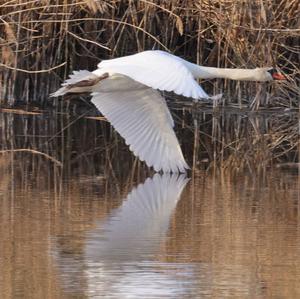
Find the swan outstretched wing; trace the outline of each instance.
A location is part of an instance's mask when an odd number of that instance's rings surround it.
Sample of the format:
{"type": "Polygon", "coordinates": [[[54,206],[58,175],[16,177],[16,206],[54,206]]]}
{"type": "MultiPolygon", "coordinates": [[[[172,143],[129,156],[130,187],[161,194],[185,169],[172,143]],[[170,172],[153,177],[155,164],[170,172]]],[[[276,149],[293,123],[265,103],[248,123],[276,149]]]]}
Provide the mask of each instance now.
{"type": "MultiPolygon", "coordinates": [[[[189,168],[185,161],[178,141],[173,129],[174,123],[165,101],[158,91],[145,87],[144,88],[112,91],[108,92],[93,92],[92,102],[109,121],[116,130],[125,140],[131,151],[149,166],[153,166],[156,171],[162,170],[165,172],[185,172],[185,169],[189,168]]],[[[133,81],[129,78],[123,77],[123,80],[130,86],[133,81]]],[[[106,79],[101,83],[105,91],[105,84],[109,84],[111,79],[106,79]]]]}
{"type": "Polygon", "coordinates": [[[153,88],[165,91],[172,91],[180,95],[197,99],[202,98],[209,99],[209,96],[194,79],[192,74],[183,62],[181,58],[174,56],[162,51],[145,51],[143,52],[128,56],[109,60],[105,60],[98,64],[98,69],[92,73],[97,74],[101,74],[104,72],[115,73],[125,75],[140,83],[153,88]]]}

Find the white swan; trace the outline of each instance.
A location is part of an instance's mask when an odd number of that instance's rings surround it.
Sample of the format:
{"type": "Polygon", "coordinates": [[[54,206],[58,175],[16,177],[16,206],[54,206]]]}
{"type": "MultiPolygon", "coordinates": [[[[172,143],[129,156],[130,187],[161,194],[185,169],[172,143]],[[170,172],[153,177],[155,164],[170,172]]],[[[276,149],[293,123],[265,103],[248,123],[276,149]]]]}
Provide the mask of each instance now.
{"type": "Polygon", "coordinates": [[[155,171],[174,172],[183,172],[189,168],[183,156],[180,146],[173,129],[174,123],[164,98],[157,90],[174,92],[177,94],[196,99],[202,98],[207,99],[220,98],[220,94],[211,98],[199,85],[195,79],[227,78],[234,80],[261,81],[281,80],[286,78],[273,68],[239,69],[226,69],[200,66],[163,51],[151,50],[128,56],[103,61],[98,64],[98,69],[92,72],[84,70],[75,72],[63,83],[61,88],[51,95],[55,97],[70,93],[92,92],[92,101],[99,110],[110,122],[130,146],[130,150],[150,167],[154,167],[155,171]]]}

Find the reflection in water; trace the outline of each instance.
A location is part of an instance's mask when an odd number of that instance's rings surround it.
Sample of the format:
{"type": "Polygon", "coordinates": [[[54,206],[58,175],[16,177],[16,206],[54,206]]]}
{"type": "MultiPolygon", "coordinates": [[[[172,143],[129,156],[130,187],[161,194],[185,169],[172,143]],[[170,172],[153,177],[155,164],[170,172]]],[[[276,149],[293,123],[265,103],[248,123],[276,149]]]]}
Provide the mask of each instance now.
{"type": "MultiPolygon", "coordinates": [[[[190,182],[178,198],[187,180],[183,177],[172,177],[156,175],[153,179],[148,179],[129,194],[126,199],[113,189],[114,182],[102,180],[92,180],[87,176],[70,178],[61,183],[61,192],[57,193],[57,189],[47,176],[54,165],[50,163],[47,168],[44,161],[37,163],[9,155],[0,162],[1,177],[0,192],[0,255],[0,298],[75,298],[100,297],[105,293],[107,298],[124,298],[126,294],[131,298],[218,298],[300,298],[300,265],[299,192],[299,177],[297,173],[274,170],[256,176],[245,173],[237,178],[220,174],[199,173],[190,182]]],[[[136,183],[120,183],[120,194],[126,194],[136,183]]],[[[61,176],[55,176],[56,180],[60,180],[61,176]]]]}
{"type": "Polygon", "coordinates": [[[149,178],[130,193],[120,208],[112,212],[107,220],[100,222],[95,230],[88,234],[85,255],[88,259],[98,261],[103,259],[108,262],[115,262],[145,260],[149,256],[153,256],[161,240],[165,235],[169,225],[170,217],[188,180],[183,174],[179,176],[166,174],[162,175],[156,174],[153,178],[149,178]]]}
{"type": "MultiPolygon", "coordinates": [[[[55,135],[69,124],[72,119],[63,117],[59,120],[42,116],[29,117],[0,114],[1,149],[26,147],[37,149],[54,157],[63,162],[62,168],[41,156],[28,153],[10,153],[0,156],[0,298],[43,298],[58,299],[98,297],[117,298],[176,298],[300,298],[300,243],[299,194],[300,186],[299,173],[296,168],[266,167],[264,156],[270,158],[269,149],[280,141],[269,129],[284,122],[289,129],[293,141],[297,131],[295,125],[295,115],[279,116],[273,114],[266,117],[253,115],[254,124],[245,116],[224,115],[220,118],[203,114],[198,117],[201,142],[198,159],[224,156],[224,164],[221,170],[202,172],[200,165],[187,186],[185,177],[155,175],[152,179],[143,180],[152,173],[133,159],[128,150],[107,124],[85,119],[80,120],[61,134],[55,135]],[[225,160],[228,145],[236,147],[230,159],[225,160]]],[[[282,148],[274,153],[287,153],[278,160],[293,162],[297,162],[297,146],[294,152],[286,152],[287,139],[283,139],[282,148]]],[[[193,150],[189,143],[194,137],[181,135],[187,153],[193,150]]]]}
{"type": "Polygon", "coordinates": [[[170,283],[175,285],[172,274],[168,279],[164,278],[165,283],[160,282],[160,288],[156,285],[160,280],[160,274],[150,262],[160,250],[160,245],[165,236],[169,226],[170,219],[182,192],[188,180],[184,175],[172,175],[166,174],[162,175],[156,174],[153,178],[149,178],[130,193],[119,208],[112,211],[107,219],[98,222],[95,229],[87,233],[83,255],[81,259],[72,258],[68,255],[55,255],[56,261],[60,268],[66,289],[73,292],[75,283],[83,268],[86,276],[88,292],[91,295],[106,296],[120,298],[126,295],[139,296],[150,294],[159,296],[170,294],[175,290],[169,288],[170,283]]]}

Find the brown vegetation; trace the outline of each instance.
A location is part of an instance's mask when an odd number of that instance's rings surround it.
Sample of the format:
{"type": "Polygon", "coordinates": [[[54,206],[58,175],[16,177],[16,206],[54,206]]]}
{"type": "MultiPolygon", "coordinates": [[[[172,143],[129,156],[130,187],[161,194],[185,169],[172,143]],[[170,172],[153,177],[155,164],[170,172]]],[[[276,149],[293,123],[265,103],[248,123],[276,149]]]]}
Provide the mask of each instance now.
{"type": "MultiPolygon", "coordinates": [[[[78,69],[93,69],[100,60],[129,54],[147,49],[162,49],[203,65],[223,67],[240,67],[279,66],[288,77],[289,81],[269,84],[217,80],[201,83],[211,93],[225,92],[225,97],[221,105],[238,109],[236,115],[221,111],[205,112],[205,105],[193,110],[191,102],[172,95],[171,101],[177,126],[176,130],[190,165],[197,169],[202,165],[211,166],[217,165],[236,170],[261,168],[272,163],[299,162],[299,135],[297,107],[299,103],[300,39],[300,3],[296,0],[248,0],[158,1],[151,0],[129,1],[114,0],[108,1],[81,0],[71,1],[32,0],[28,1],[4,0],[0,5],[0,105],[16,106],[17,102],[45,104],[53,103],[60,110],[59,102],[49,100],[49,96],[68,75],[70,71],[78,69]],[[254,111],[276,106],[277,111],[264,116],[241,113],[240,108],[254,111]],[[283,108],[288,109],[282,113],[283,108]]],[[[47,133],[50,137],[44,142],[20,143],[14,133],[7,135],[5,130],[12,129],[5,121],[2,125],[2,150],[23,149],[42,152],[65,164],[68,153],[64,152],[65,141],[57,142],[81,116],[67,116],[60,121],[56,119],[47,133]]],[[[118,151],[111,151],[115,147],[119,148],[119,136],[111,133],[109,142],[91,144],[88,140],[97,138],[83,133],[76,140],[86,139],[80,145],[88,145],[79,150],[75,160],[85,159],[86,155],[105,152],[105,165],[111,169],[120,170],[118,151]]],[[[32,130],[25,124],[21,124],[25,136],[32,130]]],[[[109,126],[105,124],[101,126],[102,134],[106,135],[109,126]]],[[[128,164],[139,167],[139,162],[128,159],[128,164]]]]}
{"type": "MultiPolygon", "coordinates": [[[[298,114],[294,112],[278,113],[278,109],[272,112],[245,113],[235,109],[217,111],[212,109],[199,111],[199,106],[182,108],[175,113],[176,131],[186,158],[193,172],[197,173],[198,170],[219,168],[233,175],[247,171],[251,173],[263,172],[272,167],[292,167],[297,169],[299,165],[299,143],[298,114]]],[[[44,161],[45,165],[52,165],[54,170],[62,169],[64,174],[70,176],[87,169],[96,176],[100,173],[115,180],[116,177],[123,176],[128,179],[141,174],[146,177],[153,172],[131,154],[125,142],[104,118],[82,117],[75,115],[57,113],[26,115],[10,113],[0,113],[0,157],[4,155],[11,155],[12,159],[19,156],[26,161],[30,156],[33,161],[44,161]]]]}
{"type": "Polygon", "coordinates": [[[33,0],[29,1],[5,0],[0,3],[0,99],[2,104],[14,104],[18,100],[43,103],[48,102],[48,94],[57,88],[62,79],[66,77],[70,70],[83,68],[92,69],[102,59],[129,54],[146,49],[163,49],[204,65],[224,67],[252,67],[277,65],[287,74],[290,80],[284,84],[272,84],[273,91],[263,85],[216,81],[205,87],[215,92],[226,89],[226,103],[246,103],[255,109],[261,105],[272,104],[287,107],[297,106],[299,79],[295,76],[299,73],[300,5],[298,0],[245,0],[237,1],[231,0],[175,1],[157,0],[124,1],[118,0],[83,0],[69,1],[33,0]],[[271,100],[267,94],[273,95],[271,100]]]}

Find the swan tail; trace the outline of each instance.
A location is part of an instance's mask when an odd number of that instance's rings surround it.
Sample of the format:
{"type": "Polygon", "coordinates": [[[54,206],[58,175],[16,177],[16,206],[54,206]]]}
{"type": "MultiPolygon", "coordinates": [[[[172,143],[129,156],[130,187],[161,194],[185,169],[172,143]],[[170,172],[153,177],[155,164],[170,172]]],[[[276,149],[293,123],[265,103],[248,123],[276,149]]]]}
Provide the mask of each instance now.
{"type": "Polygon", "coordinates": [[[100,81],[108,77],[108,74],[106,73],[100,76],[98,76],[93,73],[86,70],[81,70],[79,71],[74,71],[64,83],[62,83],[62,87],[60,88],[55,92],[51,94],[50,93],[50,97],[55,97],[62,96],[68,93],[78,93],[91,92],[93,91],[93,87],[100,81]]]}
{"type": "Polygon", "coordinates": [[[62,87],[60,88],[56,91],[55,92],[50,94],[50,97],[55,97],[62,96],[67,93],[68,93],[68,89],[66,87],[62,87]]]}

